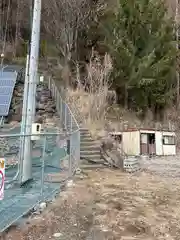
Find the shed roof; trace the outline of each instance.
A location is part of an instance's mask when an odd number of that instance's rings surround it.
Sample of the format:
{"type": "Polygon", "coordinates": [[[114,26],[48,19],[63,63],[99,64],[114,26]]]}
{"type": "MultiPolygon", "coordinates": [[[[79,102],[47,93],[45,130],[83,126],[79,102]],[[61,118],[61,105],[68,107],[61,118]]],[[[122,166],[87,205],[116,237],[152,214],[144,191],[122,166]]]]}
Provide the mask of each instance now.
{"type": "Polygon", "coordinates": [[[159,131],[171,132],[175,132],[168,129],[162,129],[148,128],[129,128],[121,131],[116,131],[109,133],[112,134],[122,134],[124,132],[130,132],[141,131],[145,131],[149,132],[150,131],[155,131],[153,132],[157,131],[161,132],[159,131]]]}

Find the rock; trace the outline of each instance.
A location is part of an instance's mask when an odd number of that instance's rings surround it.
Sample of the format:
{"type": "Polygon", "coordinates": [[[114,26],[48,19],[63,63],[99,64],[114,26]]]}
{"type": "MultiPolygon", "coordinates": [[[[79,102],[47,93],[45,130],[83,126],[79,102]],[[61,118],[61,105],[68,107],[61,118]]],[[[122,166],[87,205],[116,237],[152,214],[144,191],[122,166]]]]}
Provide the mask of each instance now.
{"type": "Polygon", "coordinates": [[[36,105],[36,109],[39,110],[45,110],[45,105],[43,103],[39,103],[39,101],[36,105]]]}
{"type": "MultiPolygon", "coordinates": [[[[52,100],[50,92],[47,85],[48,84],[44,84],[40,83],[42,84],[38,84],[37,88],[36,97],[36,111],[35,122],[40,123],[40,124],[44,123],[47,118],[49,118],[49,122],[54,123],[55,127],[60,123],[60,120],[57,120],[55,124],[54,116],[56,113],[56,106],[53,99],[52,100]]],[[[13,121],[20,122],[22,117],[23,99],[23,97],[24,85],[19,82],[18,82],[15,87],[9,115],[7,119],[9,121],[13,121]]]]}
{"type": "Polygon", "coordinates": [[[67,183],[67,187],[72,187],[74,185],[73,180],[69,180],[67,183]]]}
{"type": "Polygon", "coordinates": [[[102,148],[105,150],[111,150],[113,147],[114,143],[113,139],[109,138],[105,139],[102,141],[102,148]]]}
{"type": "Polygon", "coordinates": [[[16,96],[18,97],[22,97],[23,96],[23,92],[18,92],[16,96]]]}
{"type": "Polygon", "coordinates": [[[43,95],[40,96],[38,96],[39,102],[42,103],[46,103],[49,99],[50,98],[43,95]]]}
{"type": "Polygon", "coordinates": [[[44,90],[43,86],[37,86],[37,92],[42,92],[40,93],[44,92],[44,90]]]}
{"type": "Polygon", "coordinates": [[[47,106],[46,111],[48,113],[53,113],[54,111],[51,107],[47,106]]]}
{"type": "Polygon", "coordinates": [[[21,103],[19,103],[19,105],[14,107],[14,111],[17,115],[17,113],[21,113],[22,112],[23,104],[21,103]]]}
{"type": "Polygon", "coordinates": [[[36,109],[37,114],[40,116],[45,114],[45,110],[38,110],[36,109]]]}
{"type": "Polygon", "coordinates": [[[47,206],[46,202],[41,202],[43,203],[40,203],[39,207],[41,212],[42,211],[47,207],[47,206]]]}
{"type": "Polygon", "coordinates": [[[11,121],[11,126],[15,127],[18,126],[18,121],[11,121]]]}
{"type": "Polygon", "coordinates": [[[42,124],[43,122],[43,117],[41,116],[35,116],[35,123],[37,123],[42,124]]]}
{"type": "Polygon", "coordinates": [[[54,233],[53,236],[55,238],[59,238],[63,236],[63,234],[59,232],[60,233],[54,233]]]}
{"type": "Polygon", "coordinates": [[[21,114],[14,114],[13,117],[13,121],[21,122],[21,114]]]}
{"type": "Polygon", "coordinates": [[[82,169],[78,168],[76,170],[76,174],[79,175],[80,175],[82,171],[80,170],[82,169]]]}

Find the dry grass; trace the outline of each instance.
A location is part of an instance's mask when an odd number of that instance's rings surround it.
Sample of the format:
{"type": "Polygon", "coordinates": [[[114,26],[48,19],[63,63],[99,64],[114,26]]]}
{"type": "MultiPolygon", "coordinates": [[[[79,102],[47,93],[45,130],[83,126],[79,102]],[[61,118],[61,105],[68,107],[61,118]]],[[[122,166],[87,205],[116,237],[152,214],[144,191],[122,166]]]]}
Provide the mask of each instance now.
{"type": "Polygon", "coordinates": [[[75,111],[76,108],[77,110],[75,113],[76,117],[92,130],[95,129],[104,127],[106,120],[106,115],[108,110],[110,98],[111,100],[115,97],[115,93],[109,90],[111,85],[109,78],[110,73],[112,69],[112,65],[110,56],[106,54],[102,62],[99,56],[96,52],[92,51],[92,56],[91,54],[90,63],[86,65],[87,77],[82,84],[79,77],[79,72],[77,68],[77,74],[76,81],[78,84],[76,90],[68,89],[67,96],[67,100],[70,104],[71,108],[75,111]],[[79,119],[80,115],[82,117],[79,119]]]}
{"type": "Polygon", "coordinates": [[[136,240],[134,239],[143,240],[179,240],[180,232],[180,212],[179,208],[180,196],[180,180],[172,181],[172,179],[163,179],[157,176],[147,173],[142,172],[137,175],[132,176],[121,172],[108,169],[86,172],[86,177],[82,180],[76,179],[74,187],[65,192],[50,207],[44,214],[37,219],[32,221],[26,228],[19,230],[12,229],[6,236],[5,239],[22,240],[20,239],[31,240],[49,239],[56,232],[62,233],[62,237],[58,239],[71,240],[89,239],[96,240],[136,240]]]}
{"type": "Polygon", "coordinates": [[[104,137],[107,135],[107,131],[121,131],[129,127],[140,128],[144,127],[160,129],[161,128],[169,128],[170,119],[168,114],[164,122],[169,124],[155,123],[152,112],[148,112],[145,119],[143,121],[138,117],[142,114],[135,112],[128,110],[128,111],[115,104],[116,100],[116,93],[110,90],[111,86],[111,82],[109,76],[113,68],[110,56],[106,54],[102,62],[99,56],[96,52],[92,51],[92,53],[89,64],[87,64],[86,71],[87,78],[84,80],[83,84],[81,83],[78,65],[77,66],[77,70],[76,81],[78,85],[76,89],[68,88],[66,94],[67,101],[75,115],[76,119],[84,124],[90,130],[91,134],[94,138],[104,137]]]}

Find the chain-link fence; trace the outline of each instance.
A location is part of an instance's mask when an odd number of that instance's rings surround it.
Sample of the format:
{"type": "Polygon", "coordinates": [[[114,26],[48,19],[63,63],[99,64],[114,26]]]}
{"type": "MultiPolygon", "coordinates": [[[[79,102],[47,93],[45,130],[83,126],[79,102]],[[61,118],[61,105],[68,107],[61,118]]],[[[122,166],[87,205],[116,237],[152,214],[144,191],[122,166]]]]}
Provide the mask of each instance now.
{"type": "Polygon", "coordinates": [[[28,135],[14,134],[0,134],[0,157],[5,159],[6,166],[5,177],[5,183],[4,198],[0,203],[0,233],[22,216],[27,213],[39,202],[52,197],[60,188],[67,179],[71,178],[75,171],[77,166],[77,162],[75,157],[76,153],[76,145],[71,144],[77,136],[77,131],[70,133],[57,133],[46,132],[29,136],[28,135]],[[26,183],[21,186],[21,181],[23,173],[23,161],[19,161],[20,151],[19,143],[22,137],[27,138],[31,137],[35,136],[37,140],[32,140],[31,152],[32,170],[32,181],[26,183]]]}
{"type": "Polygon", "coordinates": [[[62,98],[60,94],[59,90],[56,85],[53,79],[51,78],[49,78],[48,83],[49,90],[51,91],[52,96],[54,99],[56,104],[56,108],[58,113],[60,117],[60,121],[62,125],[62,127],[65,132],[70,132],[68,133],[74,132],[74,133],[71,138],[71,145],[72,145],[74,150],[73,157],[74,158],[78,161],[80,158],[80,129],[78,124],[72,112],[69,107],[66,103],[62,98]]]}
{"type": "MultiPolygon", "coordinates": [[[[0,158],[4,158],[6,166],[5,177],[5,183],[4,198],[0,203],[0,232],[2,232],[32,209],[40,202],[52,198],[55,193],[59,191],[62,184],[72,177],[79,165],[80,153],[80,132],[78,124],[69,107],[61,97],[59,92],[53,80],[49,78],[49,89],[56,105],[56,109],[59,115],[61,127],[62,129],[42,127],[41,133],[28,135],[24,134],[18,134],[22,131],[20,126],[16,128],[12,127],[11,131],[9,131],[10,128],[4,126],[2,131],[0,131],[0,158]],[[30,159],[32,163],[32,180],[21,184],[23,177],[25,165],[25,161],[23,153],[24,148],[22,147],[27,137],[31,143],[30,153],[31,153],[30,159]]],[[[3,179],[0,178],[0,186],[3,179]]]]}

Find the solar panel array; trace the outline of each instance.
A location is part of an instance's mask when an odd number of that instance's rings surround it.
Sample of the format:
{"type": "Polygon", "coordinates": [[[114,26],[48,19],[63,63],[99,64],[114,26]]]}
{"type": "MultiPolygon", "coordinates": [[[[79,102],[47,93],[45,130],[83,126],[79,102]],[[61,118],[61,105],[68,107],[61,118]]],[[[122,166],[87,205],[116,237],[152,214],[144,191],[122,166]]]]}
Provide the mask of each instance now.
{"type": "Polygon", "coordinates": [[[15,72],[11,72],[1,71],[0,74],[0,116],[4,116],[2,117],[8,116],[10,106],[12,98],[15,85],[17,77],[17,73],[15,72]]]}

